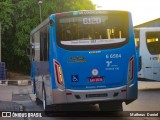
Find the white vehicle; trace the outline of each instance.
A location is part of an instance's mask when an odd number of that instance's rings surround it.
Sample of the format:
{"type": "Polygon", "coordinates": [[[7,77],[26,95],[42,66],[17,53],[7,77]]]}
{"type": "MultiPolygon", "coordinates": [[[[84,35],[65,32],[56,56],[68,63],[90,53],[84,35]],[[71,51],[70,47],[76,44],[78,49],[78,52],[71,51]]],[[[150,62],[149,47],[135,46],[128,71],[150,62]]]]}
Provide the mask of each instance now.
{"type": "Polygon", "coordinates": [[[155,80],[160,81],[160,27],[151,27],[147,28],[135,28],[135,39],[137,48],[137,52],[139,56],[139,70],[138,74],[139,80],[142,79],[151,80],[155,80]]]}

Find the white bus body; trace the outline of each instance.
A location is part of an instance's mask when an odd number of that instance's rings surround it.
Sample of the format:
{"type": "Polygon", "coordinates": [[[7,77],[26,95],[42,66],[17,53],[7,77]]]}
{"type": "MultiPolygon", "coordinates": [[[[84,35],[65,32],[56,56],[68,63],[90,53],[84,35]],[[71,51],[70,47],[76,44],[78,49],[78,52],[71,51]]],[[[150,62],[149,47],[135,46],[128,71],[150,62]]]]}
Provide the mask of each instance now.
{"type": "Polygon", "coordinates": [[[139,71],[138,75],[139,79],[153,80],[160,81],[160,27],[150,27],[148,28],[136,28],[135,31],[135,40],[137,44],[139,47],[139,62],[139,71]]]}

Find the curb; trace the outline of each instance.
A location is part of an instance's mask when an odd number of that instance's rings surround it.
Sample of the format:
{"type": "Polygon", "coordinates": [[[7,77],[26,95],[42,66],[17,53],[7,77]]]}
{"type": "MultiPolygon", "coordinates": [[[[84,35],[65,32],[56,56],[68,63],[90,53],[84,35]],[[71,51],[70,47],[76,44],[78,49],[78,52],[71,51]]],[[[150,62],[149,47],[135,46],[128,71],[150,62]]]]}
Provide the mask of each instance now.
{"type": "Polygon", "coordinates": [[[26,86],[31,85],[31,80],[0,80],[0,85],[11,85],[22,86],[26,86]]]}
{"type": "Polygon", "coordinates": [[[4,101],[0,101],[0,111],[24,111],[24,106],[21,104],[15,103],[17,102],[4,101]]]}
{"type": "Polygon", "coordinates": [[[160,90],[160,88],[140,88],[137,90],[142,91],[156,91],[160,90]]]}

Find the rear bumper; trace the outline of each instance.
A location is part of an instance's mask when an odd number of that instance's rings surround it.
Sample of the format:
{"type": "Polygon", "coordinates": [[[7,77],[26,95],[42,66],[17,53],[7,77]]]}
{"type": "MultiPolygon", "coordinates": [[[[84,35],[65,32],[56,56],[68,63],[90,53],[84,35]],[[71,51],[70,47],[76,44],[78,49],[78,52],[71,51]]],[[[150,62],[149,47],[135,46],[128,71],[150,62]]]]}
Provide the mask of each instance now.
{"type": "Polygon", "coordinates": [[[108,101],[112,101],[117,100],[126,102],[135,100],[137,97],[137,84],[129,84],[124,86],[113,88],[104,89],[88,90],[75,90],[67,89],[63,91],[64,90],[57,90],[59,89],[53,90],[54,97],[53,98],[54,103],[52,104],[58,104],[75,103],[96,103],[108,101]]]}
{"type": "Polygon", "coordinates": [[[126,86],[121,86],[123,87],[112,88],[106,89],[86,90],[66,90],[66,93],[72,93],[72,95],[66,95],[68,103],[81,102],[96,102],[110,100],[118,99],[122,99],[126,98],[126,92],[120,92],[122,91],[126,91],[127,87],[126,89],[126,86]]]}

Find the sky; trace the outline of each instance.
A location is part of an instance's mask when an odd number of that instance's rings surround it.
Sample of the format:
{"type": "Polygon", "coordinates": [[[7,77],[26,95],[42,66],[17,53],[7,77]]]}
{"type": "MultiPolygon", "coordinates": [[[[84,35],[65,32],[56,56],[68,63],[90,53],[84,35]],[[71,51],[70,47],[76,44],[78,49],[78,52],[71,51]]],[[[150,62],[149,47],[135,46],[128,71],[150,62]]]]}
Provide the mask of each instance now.
{"type": "Polygon", "coordinates": [[[92,0],[92,2],[98,6],[100,6],[96,8],[102,10],[121,10],[130,11],[132,14],[133,24],[134,26],[145,22],[159,18],[160,18],[160,0],[92,0]]]}

